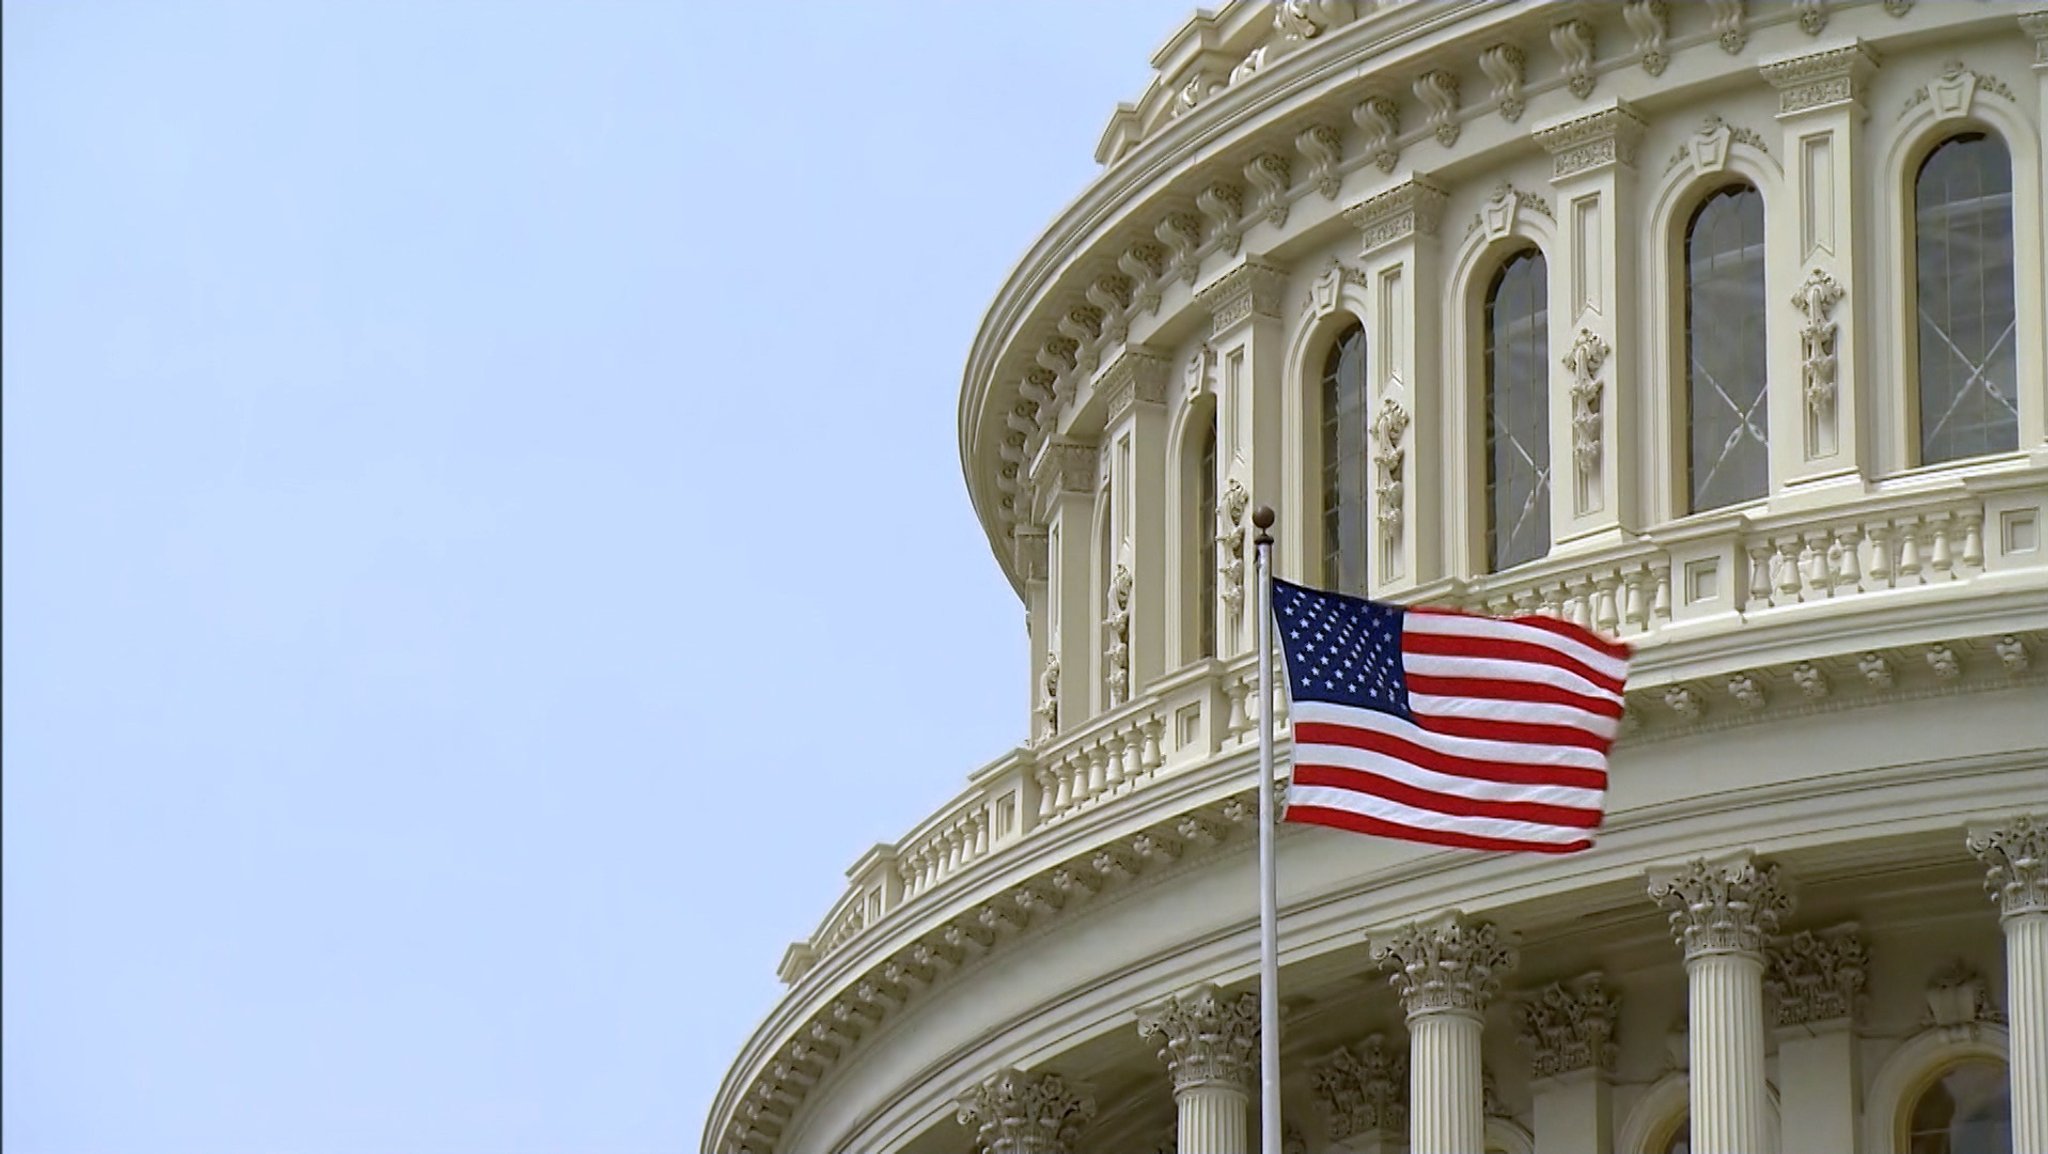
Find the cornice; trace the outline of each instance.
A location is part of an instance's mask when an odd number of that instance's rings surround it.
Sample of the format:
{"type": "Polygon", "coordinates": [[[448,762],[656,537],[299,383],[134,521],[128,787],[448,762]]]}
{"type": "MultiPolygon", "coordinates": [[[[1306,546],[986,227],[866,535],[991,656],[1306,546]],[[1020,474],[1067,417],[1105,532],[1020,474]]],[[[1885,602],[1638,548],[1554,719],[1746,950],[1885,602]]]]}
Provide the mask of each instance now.
{"type": "Polygon", "coordinates": [[[1437,234],[1449,193],[1429,176],[1417,175],[1344,211],[1344,219],[1362,234],[1361,255],[1369,255],[1386,246],[1414,236],[1433,236],[1437,234]]]}

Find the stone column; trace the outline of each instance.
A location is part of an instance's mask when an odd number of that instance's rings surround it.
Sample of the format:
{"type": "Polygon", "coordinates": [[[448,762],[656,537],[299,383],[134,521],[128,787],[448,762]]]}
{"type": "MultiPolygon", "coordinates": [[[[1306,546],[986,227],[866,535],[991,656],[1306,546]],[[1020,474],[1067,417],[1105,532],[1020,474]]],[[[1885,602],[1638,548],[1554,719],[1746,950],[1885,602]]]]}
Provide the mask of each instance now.
{"type": "Polygon", "coordinates": [[[1139,1011],[1138,1026],[1142,1037],[1160,1042],[1159,1057],[1166,1063],[1173,1084],[1178,1116],[1177,1145],[1178,1154],[1244,1154],[1252,1148],[1248,1128],[1251,1098],[1258,1081],[1260,1050],[1259,1000],[1257,994],[1222,995],[1213,985],[1204,985],[1139,1011]]]}
{"type": "MultiPolygon", "coordinates": [[[[1252,505],[1276,502],[1283,487],[1283,458],[1292,459],[1282,434],[1281,381],[1283,377],[1285,328],[1280,312],[1288,275],[1281,267],[1250,256],[1198,291],[1196,304],[1211,317],[1210,332],[1203,359],[1213,358],[1218,427],[1219,498],[1232,480],[1242,477],[1252,505]]],[[[1218,657],[1227,658],[1253,650],[1255,627],[1249,594],[1242,602],[1245,611],[1219,615],[1218,657]]],[[[1253,573],[1251,534],[1244,534],[1239,544],[1244,573],[1253,573]]]]}
{"type": "Polygon", "coordinates": [[[1514,967],[1517,954],[1488,922],[1467,922],[1454,912],[1431,925],[1411,924],[1372,947],[1373,960],[1392,973],[1391,982],[1405,1005],[1410,1033],[1410,1146],[1413,1154],[1484,1154],[1483,1079],[1481,1065],[1482,1013],[1499,986],[1499,976],[1514,967]]]}
{"type": "Polygon", "coordinates": [[[1973,831],[1967,846],[1987,867],[1986,889],[1999,904],[2006,939],[2007,997],[2013,1150],[2029,1152],[2048,1151],[2048,817],[2019,816],[1999,826],[1973,831]]]}
{"type": "Polygon", "coordinates": [[[1820,931],[1802,931],[1771,944],[1766,953],[1765,984],[1778,1046],[1781,1099],[1797,1107],[1781,1110],[1781,1150],[1854,1150],[1861,1109],[1855,1022],[1859,997],[1869,964],[1857,924],[1846,923],[1820,931]]]}
{"type": "Polygon", "coordinates": [[[964,1095],[957,1103],[957,1118],[962,1124],[976,1127],[976,1147],[980,1154],[1075,1154],[1079,1130],[1092,1120],[1097,1110],[1094,1099],[1056,1074],[1026,1074],[1013,1068],[1000,1071],[964,1095]]]}
{"type": "Polygon", "coordinates": [[[1171,369],[1169,358],[1142,346],[1125,347],[1102,371],[1094,387],[1104,402],[1105,427],[1100,439],[1109,456],[1111,567],[1130,561],[1132,584],[1126,640],[1128,651],[1119,701],[1133,700],[1163,672],[1167,649],[1166,572],[1179,563],[1167,546],[1167,486],[1177,483],[1176,463],[1168,460],[1166,399],[1171,369]]]}
{"type": "Polygon", "coordinates": [[[1609,1081],[1617,1050],[1613,1038],[1619,1010],[1619,999],[1606,987],[1602,973],[1592,972],[1567,983],[1553,983],[1523,1003],[1521,1042],[1530,1053],[1534,1110],[1534,1136],[1537,1154],[1612,1154],[1612,1116],[1609,1081]]]}
{"type": "Polygon", "coordinates": [[[1713,865],[1697,859],[1670,876],[1652,876],[1650,896],[1669,911],[1674,935],[1684,950],[1689,986],[1689,1066],[1692,1149],[1695,1154],[1759,1154],[1769,1146],[1762,988],[1764,943],[1791,906],[1775,865],[1760,868],[1745,858],[1713,865]]]}
{"type": "Polygon", "coordinates": [[[1090,678],[1098,614],[1094,611],[1093,578],[1090,566],[1093,510],[1099,469],[1096,446],[1090,441],[1055,437],[1046,440],[1028,466],[1034,506],[1047,528],[1046,653],[1040,666],[1040,729],[1043,736],[1079,727],[1091,712],[1090,678]],[[1050,679],[1043,674],[1046,664],[1055,667],[1050,679]]]}

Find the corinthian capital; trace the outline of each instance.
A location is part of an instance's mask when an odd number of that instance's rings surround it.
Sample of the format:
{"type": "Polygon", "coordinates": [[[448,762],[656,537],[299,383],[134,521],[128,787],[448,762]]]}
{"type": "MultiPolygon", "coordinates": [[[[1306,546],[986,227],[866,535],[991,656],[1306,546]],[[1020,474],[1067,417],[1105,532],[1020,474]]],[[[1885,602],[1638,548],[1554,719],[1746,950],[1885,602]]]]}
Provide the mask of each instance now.
{"type": "Polygon", "coordinates": [[[2029,914],[2048,913],[2048,816],[2038,820],[2030,816],[2020,816],[2001,826],[1973,831],[1967,843],[1970,850],[1987,868],[1986,890],[2001,907],[2001,919],[2007,919],[2029,914]]]}
{"type": "Polygon", "coordinates": [[[1649,887],[1650,897],[1668,911],[1675,940],[1681,945],[1688,960],[1704,955],[1732,953],[1760,956],[1766,939],[1774,932],[1780,919],[1791,910],[1792,900],[1781,885],[1777,865],[1758,866],[1747,858],[1714,865],[1697,858],[1672,875],[1653,878],[1649,887]]]}
{"type": "Polygon", "coordinates": [[[1767,951],[1764,984],[1773,999],[1775,1025],[1788,1026],[1853,1018],[1858,996],[1865,983],[1868,957],[1856,923],[1846,923],[1821,931],[1803,931],[1773,943],[1767,951]]]}
{"type": "Polygon", "coordinates": [[[959,1122],[977,1126],[977,1145],[982,1154],[1072,1154],[1080,1129],[1095,1117],[1096,1102],[1056,1074],[1031,1075],[1012,1068],[1000,1071],[963,1096],[957,1104],[959,1122]]]}
{"type": "Polygon", "coordinates": [[[1137,1027],[1142,1038],[1159,1041],[1158,1055],[1167,1066],[1176,1091],[1204,1085],[1225,1085],[1249,1092],[1256,1083],[1260,1052],[1260,1010],[1258,996],[1252,992],[1233,996],[1221,994],[1213,985],[1205,985],[1139,1010],[1137,1027]]]}
{"type": "Polygon", "coordinates": [[[1532,1076],[1540,1078],[1560,1075],[1583,1069],[1611,1070],[1617,1050],[1612,1040],[1619,1010],[1619,1000],[1607,987],[1602,974],[1594,971],[1568,983],[1553,983],[1532,997],[1522,1007],[1523,1029],[1519,1039],[1531,1054],[1532,1076]]]}
{"type": "Polygon", "coordinates": [[[1515,967],[1518,955],[1489,922],[1466,923],[1454,913],[1433,924],[1410,924],[1372,947],[1372,959],[1391,974],[1390,981],[1405,1004],[1409,1017],[1448,1012],[1478,1014],[1499,988],[1499,977],[1515,967]]]}

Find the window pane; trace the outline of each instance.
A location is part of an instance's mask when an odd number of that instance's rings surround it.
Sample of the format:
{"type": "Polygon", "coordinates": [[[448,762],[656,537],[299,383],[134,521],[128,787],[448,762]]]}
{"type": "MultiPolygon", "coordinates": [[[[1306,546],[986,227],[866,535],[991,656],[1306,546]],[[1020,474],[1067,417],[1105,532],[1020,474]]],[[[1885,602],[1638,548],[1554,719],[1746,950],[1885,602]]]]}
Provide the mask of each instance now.
{"type": "Polygon", "coordinates": [[[1929,464],[2018,448],[2017,368],[2012,175],[2009,154],[1996,138],[1974,132],[1949,139],[1928,156],[1916,180],[1915,271],[1917,298],[1920,463],[1929,464]]]}
{"type": "Polygon", "coordinates": [[[1326,587],[1359,594],[1366,592],[1366,560],[1369,541],[1366,501],[1369,472],[1368,445],[1369,415],[1366,396],[1366,347],[1363,327],[1355,324],[1340,333],[1327,356],[1322,381],[1322,436],[1324,545],[1323,582],[1326,587]]]}
{"type": "Polygon", "coordinates": [[[1762,195],[1746,185],[1723,190],[1708,199],[1695,214],[1686,233],[1686,326],[1690,509],[1701,511],[1759,498],[1767,493],[1769,472],[1766,391],[1764,212],[1762,195]]]}
{"type": "Polygon", "coordinates": [[[1197,490],[1198,494],[1193,556],[1199,572],[1196,584],[1199,601],[1198,618],[1198,657],[1214,657],[1217,651],[1216,601],[1218,572],[1217,539],[1217,436],[1213,415],[1203,438],[1198,466],[1197,490]]]}
{"type": "Polygon", "coordinates": [[[1954,1067],[1926,1089],[1915,1102],[1910,1116],[1908,1146],[1909,1154],[2011,1154],[2012,1148],[2008,1078],[2005,1066],[1987,1062],[1973,1062],[1954,1067]]]}
{"type": "Polygon", "coordinates": [[[1491,284],[1484,305],[1487,445],[1487,548],[1495,572],[1545,555],[1550,542],[1549,505],[1550,469],[1547,370],[1547,265],[1540,253],[1530,249],[1509,259],[1491,284]]]}

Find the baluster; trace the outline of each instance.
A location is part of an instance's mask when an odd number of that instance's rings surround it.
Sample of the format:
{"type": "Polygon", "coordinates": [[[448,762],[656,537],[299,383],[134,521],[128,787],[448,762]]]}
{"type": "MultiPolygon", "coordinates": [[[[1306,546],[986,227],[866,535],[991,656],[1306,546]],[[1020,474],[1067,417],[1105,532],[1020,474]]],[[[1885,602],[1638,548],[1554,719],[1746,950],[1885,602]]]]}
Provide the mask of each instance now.
{"type": "Polygon", "coordinates": [[[1601,632],[1615,634],[1621,619],[1617,603],[1616,590],[1620,580],[1619,575],[1607,574],[1598,578],[1595,583],[1594,612],[1594,624],[1601,632]]]}
{"type": "Polygon", "coordinates": [[[1909,521],[1900,524],[1897,529],[1901,540],[1896,572],[1899,577],[1917,582],[1921,569],[1920,534],[1916,525],[1909,521]]]}
{"type": "Polygon", "coordinates": [[[1879,524],[1869,528],[1866,533],[1871,545],[1871,561],[1868,572],[1874,581],[1886,586],[1893,584],[1894,566],[1893,535],[1888,524],[1879,524]]]}
{"type": "Polygon", "coordinates": [[[1106,771],[1103,784],[1106,790],[1113,792],[1122,786],[1126,778],[1124,756],[1127,743],[1126,736],[1112,732],[1106,739],[1104,745],[1104,758],[1106,771]]]}
{"type": "Polygon", "coordinates": [[[1060,762],[1055,771],[1056,782],[1054,808],[1056,813],[1065,814],[1073,803],[1073,783],[1076,772],[1075,754],[1070,751],[1060,762]]]}
{"type": "Polygon", "coordinates": [[[1859,559],[1859,533],[1857,527],[1852,526],[1836,532],[1834,540],[1837,553],[1835,559],[1836,580],[1839,585],[1859,592],[1861,588],[1861,575],[1859,559]]]}
{"type": "Polygon", "coordinates": [[[1041,822],[1050,819],[1056,811],[1055,801],[1058,779],[1054,768],[1041,766],[1034,775],[1039,785],[1039,802],[1037,815],[1041,822]]]}
{"type": "Polygon", "coordinates": [[[989,814],[985,809],[977,812],[972,821],[972,828],[974,836],[973,858],[978,860],[990,853],[992,832],[989,814]]]}
{"type": "MultiPolygon", "coordinates": [[[[1233,738],[1245,729],[1245,697],[1249,689],[1238,679],[1232,678],[1226,681],[1224,688],[1227,700],[1227,713],[1223,733],[1224,738],[1233,738]]],[[[1218,746],[1223,745],[1224,741],[1218,741],[1218,746]]]]}
{"type": "Polygon", "coordinates": [[[956,823],[947,833],[947,853],[944,873],[950,875],[958,871],[966,859],[968,830],[964,821],[956,823]]]}
{"type": "Polygon", "coordinates": [[[916,871],[913,865],[913,858],[905,857],[896,863],[897,871],[901,885],[901,894],[904,899],[910,898],[918,892],[916,871]]]}
{"type": "Polygon", "coordinates": [[[1750,571],[1749,589],[1752,597],[1760,596],[1767,607],[1772,601],[1773,580],[1772,566],[1775,555],[1766,541],[1749,547],[1750,571]]]}
{"type": "Polygon", "coordinates": [[[1803,580],[1798,559],[1799,540],[1796,535],[1789,540],[1781,539],[1776,543],[1778,555],[1775,565],[1777,590],[1787,603],[1799,603],[1803,580]]]}
{"type": "Polygon", "coordinates": [[[1162,762],[1161,741],[1164,729],[1164,719],[1157,717],[1149,718],[1142,730],[1143,736],[1139,766],[1140,770],[1147,774],[1156,769],[1162,762]]]}
{"type": "Polygon", "coordinates": [[[1655,619],[1665,621],[1671,619],[1671,585],[1669,564],[1659,563],[1652,568],[1654,587],[1651,611],[1655,619]]]}
{"type": "Polygon", "coordinates": [[[1953,565],[1953,555],[1950,541],[1951,525],[1950,519],[1945,518],[1931,523],[1931,529],[1933,536],[1931,566],[1936,572],[1944,576],[1950,575],[1953,565]]]}
{"type": "Polygon", "coordinates": [[[1798,567],[1801,580],[1801,600],[1807,600],[1805,594],[1810,591],[1824,597],[1828,589],[1828,582],[1825,570],[1825,557],[1818,540],[1818,534],[1809,532],[1795,539],[1798,545],[1798,567]]]}
{"type": "Polygon", "coordinates": [[[1104,754],[1104,747],[1099,743],[1089,747],[1085,755],[1085,775],[1077,802],[1092,799],[1102,792],[1105,784],[1105,774],[1106,760],[1104,754]]]}
{"type": "Polygon", "coordinates": [[[1123,778],[1129,788],[1136,789],[1143,772],[1144,720],[1140,719],[1125,735],[1125,747],[1123,751],[1123,778]]]}
{"type": "Polygon", "coordinates": [[[1973,513],[1963,515],[1964,539],[1962,561],[1965,566],[1981,570],[1984,560],[1982,542],[1982,516],[1973,513]]]}

